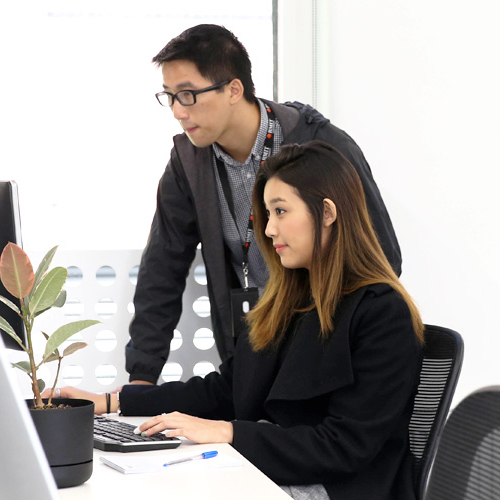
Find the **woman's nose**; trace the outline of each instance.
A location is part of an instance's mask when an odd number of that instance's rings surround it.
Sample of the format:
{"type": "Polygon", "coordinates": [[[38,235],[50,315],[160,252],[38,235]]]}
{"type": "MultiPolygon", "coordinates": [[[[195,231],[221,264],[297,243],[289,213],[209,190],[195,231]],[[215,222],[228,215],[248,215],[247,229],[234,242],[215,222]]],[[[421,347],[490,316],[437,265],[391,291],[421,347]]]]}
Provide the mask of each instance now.
{"type": "Polygon", "coordinates": [[[268,220],[265,231],[265,235],[270,238],[271,238],[276,235],[276,230],[275,226],[271,221],[271,219],[268,219],[268,220]]]}

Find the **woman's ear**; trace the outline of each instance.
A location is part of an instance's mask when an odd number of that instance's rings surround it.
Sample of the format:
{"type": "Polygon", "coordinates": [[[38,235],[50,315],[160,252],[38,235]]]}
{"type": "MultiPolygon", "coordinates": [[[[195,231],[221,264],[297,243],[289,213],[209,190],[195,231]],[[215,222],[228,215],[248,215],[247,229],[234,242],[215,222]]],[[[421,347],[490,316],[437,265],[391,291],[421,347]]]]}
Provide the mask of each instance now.
{"type": "Polygon", "coordinates": [[[237,79],[237,78],[232,80],[229,84],[230,94],[231,103],[234,104],[240,100],[243,97],[244,93],[244,87],[241,81],[241,80],[237,79]]]}
{"type": "Polygon", "coordinates": [[[335,205],[331,199],[325,198],[323,201],[324,205],[323,220],[323,227],[329,227],[334,223],[337,218],[337,210],[335,205]]]}

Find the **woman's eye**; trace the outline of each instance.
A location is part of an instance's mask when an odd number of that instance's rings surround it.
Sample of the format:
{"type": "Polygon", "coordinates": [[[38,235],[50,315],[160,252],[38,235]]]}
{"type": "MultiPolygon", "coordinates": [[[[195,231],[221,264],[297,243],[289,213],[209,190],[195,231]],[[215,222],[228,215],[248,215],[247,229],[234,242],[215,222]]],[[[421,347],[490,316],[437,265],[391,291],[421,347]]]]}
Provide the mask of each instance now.
{"type": "Polygon", "coordinates": [[[286,212],[285,211],[285,210],[280,208],[276,208],[275,210],[277,215],[281,215],[286,212]]]}
{"type": "Polygon", "coordinates": [[[268,210],[266,210],[265,213],[268,219],[270,216],[270,211],[268,210]]]}

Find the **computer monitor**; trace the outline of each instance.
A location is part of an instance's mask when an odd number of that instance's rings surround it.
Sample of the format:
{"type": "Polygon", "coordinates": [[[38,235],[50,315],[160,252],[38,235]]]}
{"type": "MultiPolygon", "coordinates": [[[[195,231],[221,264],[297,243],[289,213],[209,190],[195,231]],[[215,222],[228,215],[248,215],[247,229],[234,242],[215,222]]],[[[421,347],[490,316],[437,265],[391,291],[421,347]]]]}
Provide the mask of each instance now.
{"type": "MultiPolygon", "coordinates": [[[[0,181],[0,254],[10,241],[22,247],[20,215],[17,184],[13,181],[0,181]]],[[[0,301],[0,315],[11,325],[18,336],[25,342],[25,329],[21,318],[9,307],[0,301]]],[[[0,328],[0,334],[6,347],[20,350],[21,348],[17,342],[8,334],[0,328]]],[[[0,280],[0,295],[6,297],[19,307],[20,305],[19,300],[11,295],[4,287],[0,280]]]]}

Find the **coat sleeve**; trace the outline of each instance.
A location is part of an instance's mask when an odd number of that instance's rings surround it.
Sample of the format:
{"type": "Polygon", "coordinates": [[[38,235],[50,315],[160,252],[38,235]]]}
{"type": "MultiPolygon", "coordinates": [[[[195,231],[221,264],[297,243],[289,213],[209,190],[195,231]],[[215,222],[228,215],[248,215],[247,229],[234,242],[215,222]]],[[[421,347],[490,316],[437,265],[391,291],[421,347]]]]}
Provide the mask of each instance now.
{"type": "Polygon", "coordinates": [[[157,205],[147,244],[142,256],[134,299],[135,313],[130,325],[129,331],[131,339],[126,347],[126,369],[130,375],[130,380],[145,380],[156,383],[169,353],[171,340],[182,311],[182,297],[190,267],[194,259],[199,238],[196,215],[188,184],[177,161],[171,159],[159,183],[157,195],[157,205]]]}
{"type": "MultiPolygon", "coordinates": [[[[421,348],[415,337],[408,308],[399,295],[394,292],[381,296],[367,295],[356,311],[351,323],[351,359],[354,382],[338,389],[327,395],[324,415],[316,425],[298,423],[289,427],[266,423],[243,421],[235,421],[233,446],[270,478],[279,484],[303,484],[330,483],[341,480],[378,461],[382,464],[384,455],[394,453],[401,458],[407,452],[408,426],[414,394],[417,382],[421,348]],[[396,451],[389,449],[395,445],[396,451]]],[[[307,413],[308,401],[281,401],[282,405],[290,404],[290,412],[299,405],[301,411],[307,413]]],[[[391,458],[390,463],[397,461],[391,458]]]]}
{"type": "Polygon", "coordinates": [[[120,405],[122,414],[128,416],[149,416],[178,411],[203,418],[226,420],[234,420],[234,407],[232,397],[233,357],[229,357],[219,368],[219,372],[211,372],[205,378],[193,377],[186,382],[168,382],[159,386],[137,385],[125,385],[120,393],[120,405]]]}

